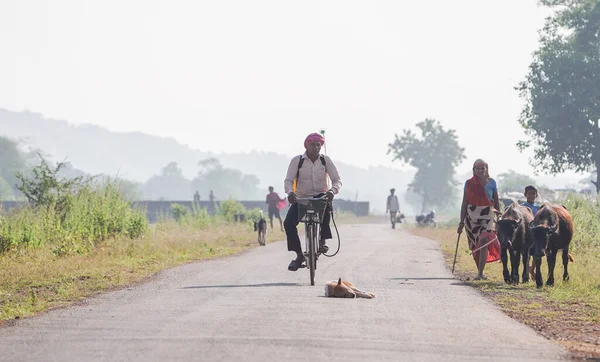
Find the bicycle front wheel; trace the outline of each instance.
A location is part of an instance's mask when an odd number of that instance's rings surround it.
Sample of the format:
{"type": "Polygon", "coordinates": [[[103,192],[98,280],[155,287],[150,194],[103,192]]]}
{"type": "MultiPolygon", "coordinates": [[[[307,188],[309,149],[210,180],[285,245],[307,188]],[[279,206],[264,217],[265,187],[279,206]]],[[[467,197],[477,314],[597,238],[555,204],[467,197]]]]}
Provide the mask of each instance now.
{"type": "Polygon", "coordinates": [[[316,246],[317,242],[316,241],[317,238],[315,230],[317,225],[309,225],[307,228],[308,250],[308,258],[307,263],[309,268],[311,285],[314,286],[315,279],[316,263],[316,255],[317,251],[316,246]]]}

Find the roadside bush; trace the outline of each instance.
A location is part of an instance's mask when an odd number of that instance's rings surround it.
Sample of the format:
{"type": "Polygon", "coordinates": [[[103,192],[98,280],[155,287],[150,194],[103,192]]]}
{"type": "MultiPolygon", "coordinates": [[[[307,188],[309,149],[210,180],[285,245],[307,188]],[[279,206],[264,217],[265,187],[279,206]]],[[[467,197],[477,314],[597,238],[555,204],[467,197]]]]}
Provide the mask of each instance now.
{"type": "Polygon", "coordinates": [[[229,200],[222,201],[220,206],[219,215],[223,216],[226,221],[233,221],[235,216],[241,214],[245,215],[246,211],[245,207],[240,203],[231,199],[229,200]]]}
{"type": "Polygon", "coordinates": [[[600,206],[598,201],[586,199],[580,195],[573,194],[568,196],[564,203],[572,217],[574,226],[574,235],[571,243],[571,247],[574,251],[579,248],[597,248],[600,244],[600,206]]]}
{"type": "MultiPolygon", "coordinates": [[[[208,213],[206,209],[202,208],[197,204],[193,204],[191,210],[181,204],[171,203],[171,214],[178,225],[183,226],[188,226],[196,228],[205,229],[213,222],[215,221],[208,213]]],[[[169,222],[169,220],[165,218],[161,218],[158,223],[159,227],[165,227],[169,222]]]]}
{"type": "Polygon", "coordinates": [[[19,189],[29,201],[30,205],[2,215],[0,219],[0,253],[16,247],[35,248],[45,245],[50,246],[55,255],[60,256],[75,253],[83,254],[89,252],[101,242],[109,238],[126,237],[133,239],[141,236],[147,231],[148,225],[144,211],[131,208],[130,203],[121,196],[119,180],[93,183],[91,178],[58,179],[57,174],[65,164],[60,162],[53,170],[43,158],[41,163],[33,168],[30,178],[20,173],[17,177],[21,182],[19,189]]]}

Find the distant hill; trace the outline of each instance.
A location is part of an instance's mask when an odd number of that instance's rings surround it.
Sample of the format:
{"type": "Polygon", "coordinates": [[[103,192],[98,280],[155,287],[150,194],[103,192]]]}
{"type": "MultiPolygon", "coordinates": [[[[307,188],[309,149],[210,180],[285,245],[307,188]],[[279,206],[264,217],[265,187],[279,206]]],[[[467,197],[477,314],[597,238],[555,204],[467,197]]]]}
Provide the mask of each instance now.
{"type": "MultiPolygon", "coordinates": [[[[246,174],[254,174],[259,178],[264,189],[271,185],[279,192],[283,191],[283,181],[289,162],[289,156],[270,152],[258,152],[227,154],[196,150],[181,144],[172,138],[153,136],[138,132],[112,132],[105,128],[93,125],[73,125],[64,120],[50,119],[29,111],[15,112],[0,108],[0,135],[19,140],[25,147],[38,148],[53,161],[61,161],[65,159],[75,167],[91,174],[118,175],[137,182],[143,182],[160,171],[168,163],[174,161],[181,167],[186,178],[193,179],[199,170],[198,161],[211,157],[217,158],[224,167],[237,169],[246,174]]],[[[384,167],[370,167],[366,169],[342,163],[336,163],[342,177],[343,191],[338,197],[352,200],[358,196],[358,200],[371,202],[371,210],[383,212],[386,198],[391,187],[396,187],[402,204],[403,193],[413,176],[413,172],[384,167]]],[[[208,190],[199,190],[203,199],[208,198],[208,190]]]]}

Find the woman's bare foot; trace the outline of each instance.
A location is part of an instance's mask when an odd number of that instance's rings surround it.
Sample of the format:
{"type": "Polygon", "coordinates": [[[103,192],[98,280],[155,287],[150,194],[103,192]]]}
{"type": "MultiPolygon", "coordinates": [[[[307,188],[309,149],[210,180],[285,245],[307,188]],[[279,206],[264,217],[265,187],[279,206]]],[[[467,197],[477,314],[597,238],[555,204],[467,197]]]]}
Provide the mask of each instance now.
{"type": "Polygon", "coordinates": [[[486,275],[482,274],[478,275],[473,279],[476,280],[486,280],[488,279],[486,275]]]}

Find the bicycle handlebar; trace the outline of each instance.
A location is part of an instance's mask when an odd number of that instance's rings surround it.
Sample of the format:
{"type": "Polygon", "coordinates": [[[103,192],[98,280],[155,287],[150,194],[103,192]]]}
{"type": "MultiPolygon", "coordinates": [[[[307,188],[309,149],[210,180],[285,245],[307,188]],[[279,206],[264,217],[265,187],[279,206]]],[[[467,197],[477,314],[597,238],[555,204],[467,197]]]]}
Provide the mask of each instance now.
{"type": "Polygon", "coordinates": [[[316,198],[310,197],[312,198],[296,198],[296,201],[314,201],[327,200],[326,196],[324,194],[323,196],[316,198]]]}

